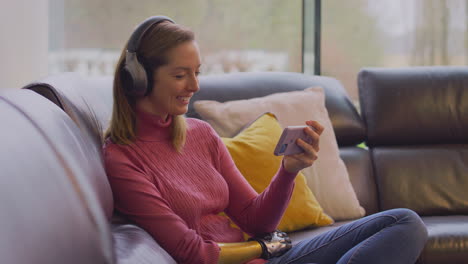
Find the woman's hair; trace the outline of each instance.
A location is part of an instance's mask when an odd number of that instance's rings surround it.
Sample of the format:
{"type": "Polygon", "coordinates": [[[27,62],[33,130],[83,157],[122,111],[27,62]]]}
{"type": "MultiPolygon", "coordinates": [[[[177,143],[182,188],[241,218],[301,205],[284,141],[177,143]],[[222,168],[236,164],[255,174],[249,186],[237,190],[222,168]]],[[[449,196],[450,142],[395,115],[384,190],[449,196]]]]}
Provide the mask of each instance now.
{"type": "MultiPolygon", "coordinates": [[[[148,85],[152,88],[155,80],[153,75],[157,68],[169,63],[167,55],[168,51],[180,44],[194,40],[194,33],[189,29],[177,24],[172,23],[168,21],[164,21],[154,25],[146,32],[141,41],[137,50],[138,58],[145,68],[148,76],[148,85]]],[[[105,138],[109,137],[115,144],[130,144],[136,138],[136,118],[134,109],[136,102],[136,98],[125,93],[120,73],[124,65],[128,42],[120,55],[115,71],[113,85],[113,111],[109,127],[105,133],[105,138]]],[[[185,142],[186,132],[186,124],[184,116],[174,116],[171,126],[172,132],[172,143],[176,150],[181,152],[185,142]]]]}

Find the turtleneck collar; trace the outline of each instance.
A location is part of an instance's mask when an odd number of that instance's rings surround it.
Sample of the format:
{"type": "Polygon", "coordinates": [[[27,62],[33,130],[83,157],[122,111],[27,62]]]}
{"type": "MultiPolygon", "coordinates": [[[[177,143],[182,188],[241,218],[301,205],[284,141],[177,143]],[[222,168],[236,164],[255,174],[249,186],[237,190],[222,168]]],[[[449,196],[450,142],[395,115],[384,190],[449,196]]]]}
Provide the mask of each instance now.
{"type": "Polygon", "coordinates": [[[160,116],[149,113],[135,106],[136,124],[136,134],[138,139],[145,141],[162,141],[170,139],[171,135],[171,124],[173,119],[171,115],[168,115],[167,119],[163,120],[160,116]]]}

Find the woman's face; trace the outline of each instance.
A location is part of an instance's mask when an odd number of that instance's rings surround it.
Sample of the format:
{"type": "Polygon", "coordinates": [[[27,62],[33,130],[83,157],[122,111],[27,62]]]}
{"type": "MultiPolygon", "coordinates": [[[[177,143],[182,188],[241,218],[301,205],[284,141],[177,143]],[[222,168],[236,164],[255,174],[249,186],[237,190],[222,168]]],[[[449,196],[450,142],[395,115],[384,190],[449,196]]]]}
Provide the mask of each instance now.
{"type": "Polygon", "coordinates": [[[153,114],[158,115],[164,119],[169,115],[180,115],[185,114],[188,110],[188,105],[193,94],[199,90],[198,75],[200,70],[201,62],[200,54],[198,46],[195,41],[190,41],[181,44],[173,48],[168,52],[167,57],[169,63],[158,68],[154,74],[154,85],[150,94],[137,102],[143,109],[153,114]]]}

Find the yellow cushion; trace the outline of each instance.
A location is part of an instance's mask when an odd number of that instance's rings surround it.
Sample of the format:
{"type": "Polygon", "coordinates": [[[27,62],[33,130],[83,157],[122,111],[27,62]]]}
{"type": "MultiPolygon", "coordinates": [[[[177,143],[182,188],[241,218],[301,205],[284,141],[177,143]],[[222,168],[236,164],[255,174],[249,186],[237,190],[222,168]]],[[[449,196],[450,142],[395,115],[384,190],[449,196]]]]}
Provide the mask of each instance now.
{"type": "MultiPolygon", "coordinates": [[[[275,146],[281,135],[282,129],[275,116],[269,112],[261,116],[241,132],[233,138],[222,138],[239,170],[255,190],[260,193],[268,186],[272,178],[278,170],[282,161],[282,157],[273,155],[275,146]]],[[[332,224],[334,222],[332,218],[325,214],[311,191],[307,185],[306,180],[303,174],[299,173],[295,181],[295,186],[290,203],[277,229],[288,232],[302,229],[312,226],[324,226],[332,224]]]]}

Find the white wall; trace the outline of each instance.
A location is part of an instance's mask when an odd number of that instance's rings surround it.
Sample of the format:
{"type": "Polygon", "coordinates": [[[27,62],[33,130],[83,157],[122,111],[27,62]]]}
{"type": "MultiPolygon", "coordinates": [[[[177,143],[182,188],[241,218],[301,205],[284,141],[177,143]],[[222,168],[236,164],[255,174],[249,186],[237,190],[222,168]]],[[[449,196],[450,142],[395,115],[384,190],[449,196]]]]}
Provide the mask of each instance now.
{"type": "Polygon", "coordinates": [[[0,72],[0,89],[7,88],[19,88],[32,81],[45,77],[48,73],[47,61],[48,51],[48,0],[0,0],[0,49],[1,53],[0,72]]]}

